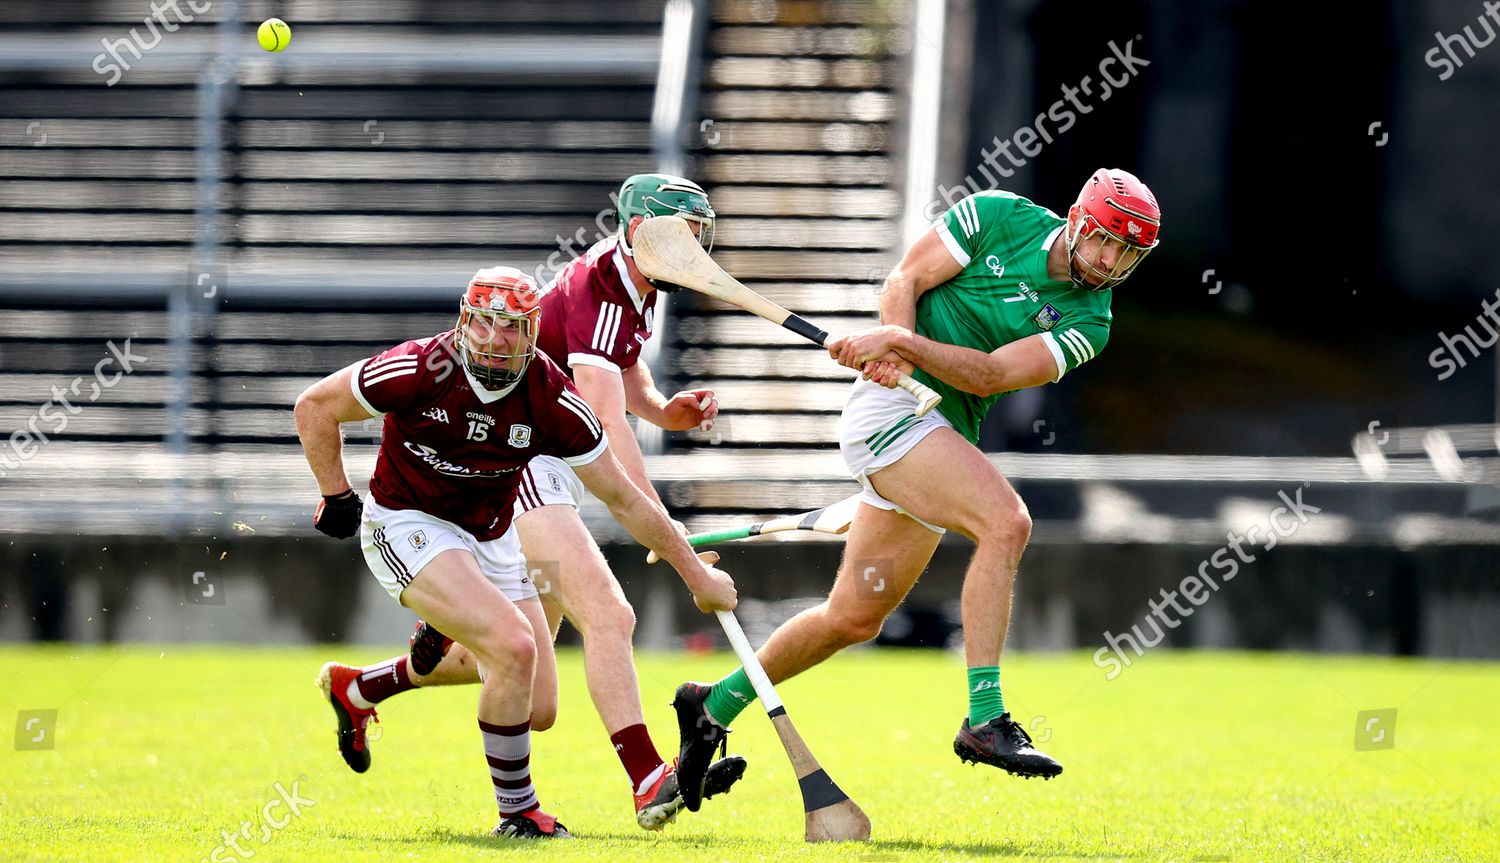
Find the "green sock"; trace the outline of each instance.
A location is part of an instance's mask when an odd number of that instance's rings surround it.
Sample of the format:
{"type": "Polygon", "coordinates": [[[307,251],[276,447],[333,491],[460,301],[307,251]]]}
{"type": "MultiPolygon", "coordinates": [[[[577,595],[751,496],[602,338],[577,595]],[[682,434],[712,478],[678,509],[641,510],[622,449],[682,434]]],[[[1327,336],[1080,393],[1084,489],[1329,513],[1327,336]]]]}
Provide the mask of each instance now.
{"type": "Polygon", "coordinates": [[[756,695],[747,675],[741,667],[713,685],[705,704],[710,717],[720,725],[727,728],[740,713],[752,703],[756,695]]]}
{"type": "Polygon", "coordinates": [[[998,666],[967,668],[969,692],[969,724],[971,728],[977,728],[1006,713],[1001,692],[999,670],[998,666]]]}

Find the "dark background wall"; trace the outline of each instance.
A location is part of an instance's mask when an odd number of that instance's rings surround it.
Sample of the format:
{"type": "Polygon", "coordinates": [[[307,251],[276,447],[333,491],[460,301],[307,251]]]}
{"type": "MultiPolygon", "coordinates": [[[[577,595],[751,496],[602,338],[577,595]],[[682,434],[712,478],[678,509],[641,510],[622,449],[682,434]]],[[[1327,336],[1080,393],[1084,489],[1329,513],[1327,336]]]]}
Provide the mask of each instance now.
{"type": "MultiPolygon", "coordinates": [[[[1094,168],[1113,165],[1135,171],[1156,191],[1164,212],[1163,245],[1117,295],[1109,359],[1048,389],[1032,417],[1049,417],[1060,447],[1105,452],[1346,455],[1349,437],[1375,419],[1385,426],[1494,421],[1495,361],[1490,351],[1441,382],[1428,360],[1440,334],[1471,325],[1497,286],[1486,261],[1500,221],[1486,199],[1500,183],[1495,115],[1500,48],[1482,47],[1444,82],[1425,58],[1443,34],[1471,32],[1481,44],[1500,29],[1486,30],[1479,2],[1349,3],[1287,4],[1225,0],[1104,3],[1016,0],[976,4],[966,172],[997,136],[1004,140],[1088,74],[1098,80],[1098,62],[1139,34],[1134,53],[1151,65],[1004,182],[1062,214],[1094,168]]],[[[1017,422],[1010,435],[991,438],[994,447],[1037,447],[1028,422],[1017,422]]]]}

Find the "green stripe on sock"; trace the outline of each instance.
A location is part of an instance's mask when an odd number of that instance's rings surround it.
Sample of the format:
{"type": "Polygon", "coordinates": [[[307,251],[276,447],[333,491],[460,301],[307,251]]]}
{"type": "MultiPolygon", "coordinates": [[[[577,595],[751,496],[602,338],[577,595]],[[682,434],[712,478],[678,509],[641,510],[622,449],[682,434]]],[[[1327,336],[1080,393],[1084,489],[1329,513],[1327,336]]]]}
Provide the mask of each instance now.
{"type": "Polygon", "coordinates": [[[999,670],[998,666],[968,668],[967,673],[969,692],[969,723],[971,728],[977,728],[1006,713],[1001,692],[999,670]]]}
{"type": "Polygon", "coordinates": [[[754,701],[756,696],[754,689],[743,669],[737,669],[713,685],[705,704],[707,710],[711,718],[722,726],[728,727],[740,713],[754,701]]]}

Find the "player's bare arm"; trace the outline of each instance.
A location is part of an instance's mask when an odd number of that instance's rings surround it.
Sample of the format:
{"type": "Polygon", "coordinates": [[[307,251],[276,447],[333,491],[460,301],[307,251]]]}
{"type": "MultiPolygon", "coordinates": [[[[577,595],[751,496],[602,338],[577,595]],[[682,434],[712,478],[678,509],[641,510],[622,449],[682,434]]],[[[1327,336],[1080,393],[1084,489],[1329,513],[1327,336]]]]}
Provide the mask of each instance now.
{"type": "Polygon", "coordinates": [[[719,412],[716,393],[711,389],[697,389],[681,391],[669,398],[657,389],[649,368],[643,361],[623,371],[623,381],[627,410],[638,417],[668,431],[685,431],[696,428],[708,432],[719,412]]]}
{"type": "Polygon", "coordinates": [[[989,353],[961,346],[941,343],[896,326],[884,326],[843,337],[829,344],[830,353],[842,364],[862,371],[864,377],[889,388],[895,386],[896,378],[884,358],[894,353],[958,389],[983,397],[1049,383],[1056,380],[1058,371],[1054,357],[1041,336],[1030,336],[1003,346],[989,353]]]}
{"type": "Polygon", "coordinates": [[[883,324],[898,326],[910,330],[915,326],[917,300],[925,293],[957,275],[963,269],[943,244],[936,230],[930,228],[909,248],[896,268],[887,276],[880,298],[880,318],[883,324]]]}
{"type": "Polygon", "coordinates": [[[340,427],[341,423],[362,421],[373,416],[354,397],[351,385],[352,365],[329,375],[303,392],[296,401],[294,411],[295,424],[307,459],[323,495],[332,496],[351,490],[352,485],[347,477],[342,458],[343,441],[340,427]]]}
{"type": "MultiPolygon", "coordinates": [[[[912,330],[915,326],[917,300],[926,292],[942,284],[960,272],[962,268],[943,244],[935,229],[928,229],[907,251],[902,259],[886,278],[880,295],[879,310],[882,323],[912,330]]],[[[893,353],[878,358],[878,367],[865,377],[893,387],[899,373],[910,374],[915,364],[893,353]]]]}
{"type": "Polygon", "coordinates": [[[632,483],[612,453],[607,452],[589,464],[575,469],[583,484],[610,509],[611,514],[641,544],[654,551],[673,566],[693,594],[698,607],[705,612],[734,609],[737,600],[734,584],[728,575],[712,565],[719,557],[709,552],[700,559],[673,525],[666,511],[632,483]]]}
{"type": "Polygon", "coordinates": [[[623,381],[623,373],[585,365],[574,367],[574,381],[580,393],[598,417],[611,444],[611,450],[628,479],[660,506],[661,501],[645,470],[643,455],[633,433],[626,420],[627,396],[623,381]]]}

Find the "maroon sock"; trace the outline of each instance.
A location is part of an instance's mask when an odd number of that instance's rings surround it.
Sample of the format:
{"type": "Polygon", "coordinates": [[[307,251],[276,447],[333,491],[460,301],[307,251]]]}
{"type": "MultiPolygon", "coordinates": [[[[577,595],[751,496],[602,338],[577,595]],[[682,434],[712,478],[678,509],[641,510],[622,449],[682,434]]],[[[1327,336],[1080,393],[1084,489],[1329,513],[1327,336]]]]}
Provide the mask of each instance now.
{"type": "Polygon", "coordinates": [[[625,728],[614,734],[610,738],[636,792],[642,792],[641,784],[664,763],[654,745],[644,724],[637,724],[625,728]]]}
{"type": "Polygon", "coordinates": [[[355,682],[362,697],[372,704],[376,704],[394,695],[416,688],[410,679],[407,668],[408,657],[404,655],[376,665],[365,667],[355,682]]]}

